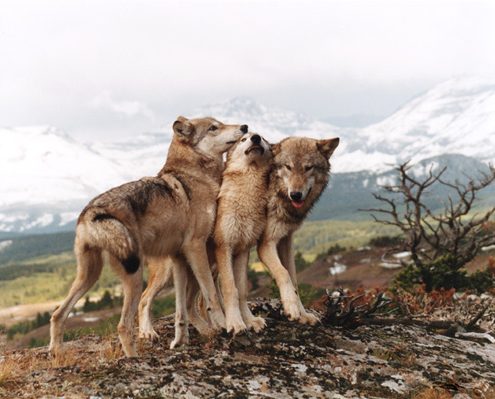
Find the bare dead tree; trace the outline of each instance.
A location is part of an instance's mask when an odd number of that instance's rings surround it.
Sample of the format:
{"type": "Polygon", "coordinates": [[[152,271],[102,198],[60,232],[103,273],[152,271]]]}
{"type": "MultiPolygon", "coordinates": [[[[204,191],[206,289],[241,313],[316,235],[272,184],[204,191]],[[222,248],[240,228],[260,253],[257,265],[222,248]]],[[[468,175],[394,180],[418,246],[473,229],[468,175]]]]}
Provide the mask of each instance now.
{"type": "Polygon", "coordinates": [[[376,199],[385,203],[386,207],[366,209],[362,210],[370,212],[376,222],[398,227],[403,233],[405,241],[405,248],[411,252],[411,258],[416,268],[422,268],[425,264],[430,263],[447,254],[451,254],[458,265],[464,265],[475,257],[482,247],[495,244],[495,231],[484,231],[484,226],[495,211],[495,206],[480,216],[472,210],[480,191],[495,181],[495,168],[490,164],[488,173],[482,172],[480,177],[475,179],[466,175],[467,183],[456,181],[452,184],[441,179],[447,167],[435,172],[431,166],[426,177],[423,181],[413,178],[409,161],[400,165],[396,169],[398,173],[398,184],[380,186],[388,193],[384,195],[373,193],[376,199]],[[443,206],[443,211],[435,213],[425,203],[425,194],[433,184],[439,184],[451,189],[457,198],[455,199],[449,194],[448,199],[442,202],[443,206]],[[377,217],[374,213],[382,214],[382,218],[377,217]]]}

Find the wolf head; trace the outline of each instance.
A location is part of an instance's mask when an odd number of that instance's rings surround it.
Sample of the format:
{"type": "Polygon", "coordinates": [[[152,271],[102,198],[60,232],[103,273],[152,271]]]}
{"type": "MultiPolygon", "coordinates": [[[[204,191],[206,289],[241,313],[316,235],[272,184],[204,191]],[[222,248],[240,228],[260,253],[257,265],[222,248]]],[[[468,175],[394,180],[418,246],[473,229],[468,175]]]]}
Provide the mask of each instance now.
{"type": "Polygon", "coordinates": [[[242,137],[227,153],[226,166],[229,170],[234,169],[242,168],[247,165],[255,165],[260,166],[267,165],[272,156],[270,145],[263,137],[256,133],[245,133],[242,137]]]}
{"type": "Polygon", "coordinates": [[[329,159],[339,143],[339,138],[335,138],[326,140],[319,140],[297,137],[292,137],[281,141],[272,148],[273,154],[273,168],[272,173],[277,194],[282,196],[289,200],[294,208],[310,208],[318,198],[328,182],[330,167],[329,159]]]}
{"type": "Polygon", "coordinates": [[[189,119],[179,116],[173,125],[174,134],[178,140],[191,146],[200,152],[216,157],[220,156],[236,143],[239,138],[248,131],[248,125],[226,125],[212,118],[207,117],[205,118],[189,119]]]}

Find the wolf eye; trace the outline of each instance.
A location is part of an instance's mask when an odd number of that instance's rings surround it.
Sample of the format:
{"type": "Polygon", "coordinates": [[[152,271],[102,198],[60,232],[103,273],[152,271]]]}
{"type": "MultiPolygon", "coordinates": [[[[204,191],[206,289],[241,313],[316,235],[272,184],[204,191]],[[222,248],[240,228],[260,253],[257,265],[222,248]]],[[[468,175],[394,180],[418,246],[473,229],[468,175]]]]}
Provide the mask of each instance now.
{"type": "Polygon", "coordinates": [[[241,142],[245,142],[247,139],[248,138],[245,138],[241,139],[241,142]]]}
{"type": "Polygon", "coordinates": [[[313,169],[313,166],[306,166],[305,169],[307,172],[313,169]]]}
{"type": "Polygon", "coordinates": [[[214,131],[218,129],[219,128],[215,126],[211,126],[209,129],[209,131],[214,131]]]}
{"type": "Polygon", "coordinates": [[[287,165],[285,165],[285,168],[290,171],[291,171],[291,166],[287,165]]]}

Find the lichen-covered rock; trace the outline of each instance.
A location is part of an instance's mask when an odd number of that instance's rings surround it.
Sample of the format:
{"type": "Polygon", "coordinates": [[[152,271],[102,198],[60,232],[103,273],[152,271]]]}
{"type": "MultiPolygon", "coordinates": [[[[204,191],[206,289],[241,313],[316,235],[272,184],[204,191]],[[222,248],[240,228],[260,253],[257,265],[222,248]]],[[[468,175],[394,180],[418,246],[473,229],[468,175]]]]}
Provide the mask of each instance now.
{"type": "MultiPolygon", "coordinates": [[[[45,348],[7,353],[3,358],[4,363],[14,359],[20,362],[30,362],[24,373],[8,375],[0,384],[0,397],[29,398],[195,398],[410,398],[415,394],[430,390],[444,393],[443,398],[455,397],[459,399],[495,397],[495,345],[490,340],[475,342],[471,340],[447,337],[419,326],[391,325],[362,325],[352,330],[321,325],[309,326],[279,319],[267,318],[267,328],[259,334],[247,333],[234,338],[224,333],[211,338],[200,337],[191,329],[191,345],[173,350],[167,349],[174,333],[172,316],[155,321],[155,328],[161,337],[157,343],[143,342],[139,345],[140,358],[115,358],[119,353],[117,338],[89,336],[66,344],[68,358],[53,360],[45,348]]],[[[272,309],[277,302],[272,299],[269,305],[272,309]]],[[[258,300],[257,307],[264,304],[258,300]]]]}

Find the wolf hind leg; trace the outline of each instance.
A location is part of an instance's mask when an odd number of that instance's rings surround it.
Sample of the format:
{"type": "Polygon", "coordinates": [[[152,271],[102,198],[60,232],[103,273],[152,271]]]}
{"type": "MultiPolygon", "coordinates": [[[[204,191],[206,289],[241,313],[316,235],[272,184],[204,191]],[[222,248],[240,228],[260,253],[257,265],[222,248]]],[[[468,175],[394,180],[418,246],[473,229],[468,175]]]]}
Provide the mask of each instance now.
{"type": "Polygon", "coordinates": [[[154,300],[157,295],[164,287],[172,282],[173,278],[173,263],[171,258],[161,259],[148,258],[149,277],[148,281],[148,285],[141,297],[139,305],[139,338],[143,339],[154,340],[158,339],[158,335],[153,328],[151,320],[151,307],[154,300]]]}
{"type": "Polygon", "coordinates": [[[233,269],[235,280],[235,284],[239,294],[239,306],[241,315],[247,329],[252,330],[257,333],[267,326],[263,318],[254,316],[249,309],[247,299],[248,292],[247,285],[247,275],[249,259],[249,251],[244,251],[234,257],[233,265],[233,269]]]}
{"type": "Polygon", "coordinates": [[[192,241],[188,247],[183,250],[185,254],[198,283],[206,303],[209,319],[214,329],[221,329],[226,327],[225,318],[221,305],[216,286],[212,276],[208,259],[205,242],[199,239],[192,241]]]}
{"type": "MultiPolygon", "coordinates": [[[[214,334],[214,330],[211,326],[206,320],[202,318],[198,312],[198,307],[196,301],[197,295],[200,291],[200,288],[195,277],[189,267],[188,269],[187,278],[187,293],[186,302],[188,318],[200,335],[207,336],[211,336],[214,334]]],[[[205,308],[203,300],[199,306],[203,306],[203,311],[205,308]]],[[[205,310],[204,315],[207,319],[207,313],[205,310]]]]}
{"type": "Polygon", "coordinates": [[[67,297],[57,310],[53,314],[51,318],[50,334],[51,338],[50,345],[50,350],[54,352],[60,350],[63,342],[63,335],[66,321],[71,311],[75,305],[83,296],[96,282],[99,279],[103,265],[101,250],[97,248],[89,248],[84,244],[80,244],[76,237],[75,250],[77,265],[77,274],[67,297]]]}
{"type": "Polygon", "coordinates": [[[123,285],[124,297],[124,301],[120,320],[118,326],[118,330],[119,336],[124,352],[127,357],[137,357],[138,355],[134,345],[133,336],[133,330],[134,320],[139,306],[143,285],[143,272],[144,266],[141,262],[141,264],[134,273],[129,273],[122,267],[122,263],[116,258],[114,256],[110,256],[110,262],[113,268],[120,277],[123,285]]]}

